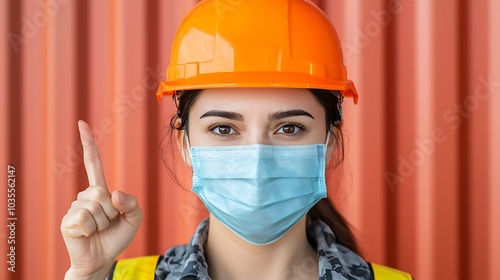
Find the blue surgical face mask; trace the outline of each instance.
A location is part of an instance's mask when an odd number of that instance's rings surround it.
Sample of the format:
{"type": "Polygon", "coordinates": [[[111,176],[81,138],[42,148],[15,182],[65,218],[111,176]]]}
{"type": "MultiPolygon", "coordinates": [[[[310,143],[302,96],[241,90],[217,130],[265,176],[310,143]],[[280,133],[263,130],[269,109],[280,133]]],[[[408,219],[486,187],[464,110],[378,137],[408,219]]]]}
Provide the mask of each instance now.
{"type": "Polygon", "coordinates": [[[263,245],[271,243],[279,239],[309,211],[320,199],[325,198],[327,193],[325,181],[325,160],[326,144],[315,144],[313,145],[286,146],[251,145],[243,146],[226,146],[192,147],[190,151],[194,173],[192,191],[198,195],[212,215],[237,235],[252,244],[263,245]]]}

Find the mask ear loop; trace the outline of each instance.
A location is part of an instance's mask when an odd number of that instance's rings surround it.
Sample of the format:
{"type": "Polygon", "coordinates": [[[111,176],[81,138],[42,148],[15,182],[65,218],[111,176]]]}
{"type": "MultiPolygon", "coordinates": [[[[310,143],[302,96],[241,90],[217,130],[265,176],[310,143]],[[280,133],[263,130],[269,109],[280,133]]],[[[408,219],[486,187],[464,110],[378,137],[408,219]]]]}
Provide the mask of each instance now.
{"type": "MultiPolygon", "coordinates": [[[[191,149],[188,136],[186,132],[184,132],[184,138],[186,142],[188,153],[191,160],[192,160],[191,149]]],[[[188,163],[187,162],[186,154],[184,150],[184,145],[182,145],[182,151],[184,162],[188,163]]]]}
{"type": "MultiPolygon", "coordinates": [[[[179,103],[180,95],[182,92],[183,91],[175,91],[173,95],[172,96],[175,106],[177,110],[177,119],[179,120],[181,116],[179,107],[179,103]]],[[[191,159],[192,158],[191,156],[189,140],[186,130],[182,130],[184,131],[184,136],[183,138],[186,142],[188,148],[188,152],[191,159]]],[[[184,162],[188,163],[187,162],[186,154],[184,148],[184,144],[183,142],[181,148],[184,161],[184,162]]],[[[179,126],[182,127],[182,126],[183,125],[179,126]]]]}
{"type": "Polygon", "coordinates": [[[330,128],[327,132],[326,142],[325,143],[325,147],[329,147],[328,146],[330,140],[330,136],[332,131],[332,128],[330,128]]]}
{"type": "Polygon", "coordinates": [[[330,139],[331,134],[333,127],[332,125],[330,128],[331,129],[328,129],[326,137],[326,142],[324,143],[324,147],[323,151],[325,157],[326,156],[328,148],[328,146],[330,139]]]}

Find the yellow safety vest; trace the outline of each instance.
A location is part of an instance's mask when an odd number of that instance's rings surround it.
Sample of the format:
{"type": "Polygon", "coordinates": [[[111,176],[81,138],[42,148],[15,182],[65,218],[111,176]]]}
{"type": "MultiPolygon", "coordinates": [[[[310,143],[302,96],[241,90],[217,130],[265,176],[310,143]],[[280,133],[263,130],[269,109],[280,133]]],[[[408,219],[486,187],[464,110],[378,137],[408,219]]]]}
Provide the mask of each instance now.
{"type": "MultiPolygon", "coordinates": [[[[149,280],[154,279],[155,272],[159,257],[157,254],[153,256],[149,256],[134,258],[120,260],[115,263],[110,273],[109,278],[111,280],[126,280],[130,279],[139,280],[149,280]]],[[[413,280],[410,274],[392,268],[372,263],[370,263],[372,269],[374,273],[374,280],[413,280]]]]}

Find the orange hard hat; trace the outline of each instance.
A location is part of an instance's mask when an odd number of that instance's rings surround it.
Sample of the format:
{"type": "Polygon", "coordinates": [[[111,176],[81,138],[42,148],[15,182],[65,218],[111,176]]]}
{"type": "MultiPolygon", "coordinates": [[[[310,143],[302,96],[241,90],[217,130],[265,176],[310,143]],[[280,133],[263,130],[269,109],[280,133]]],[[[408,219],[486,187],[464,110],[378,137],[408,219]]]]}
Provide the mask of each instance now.
{"type": "Polygon", "coordinates": [[[357,104],[358,95],[352,81],[348,80],[340,43],[335,29],[325,14],[310,0],[204,0],[195,6],[182,22],[177,32],[173,43],[166,80],[161,83],[157,92],[158,100],[161,96],[175,94],[175,91],[214,88],[304,88],[334,90],[339,90],[343,96],[352,97],[357,104]]]}

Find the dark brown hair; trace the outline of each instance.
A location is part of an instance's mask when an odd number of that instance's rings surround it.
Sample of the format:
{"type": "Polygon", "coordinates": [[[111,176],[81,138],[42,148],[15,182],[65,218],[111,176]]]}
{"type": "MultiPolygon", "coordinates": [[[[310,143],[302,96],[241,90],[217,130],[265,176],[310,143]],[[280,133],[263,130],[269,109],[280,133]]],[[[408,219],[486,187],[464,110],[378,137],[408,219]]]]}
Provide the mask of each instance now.
{"type": "MultiPolygon", "coordinates": [[[[334,137],[337,146],[330,162],[330,168],[335,168],[342,164],[344,157],[344,145],[341,127],[342,127],[342,98],[339,91],[332,91],[317,89],[311,89],[310,91],[325,110],[326,122],[326,130],[331,132],[331,136],[334,137]]],[[[361,254],[355,238],[346,220],[334,206],[329,199],[322,199],[308,212],[307,216],[310,221],[319,220],[324,222],[335,232],[336,242],[350,249],[359,255],[361,254]]],[[[184,130],[187,134],[189,127],[189,113],[192,107],[200,96],[201,90],[188,90],[179,92],[173,97],[177,108],[177,113],[170,121],[170,134],[175,130],[184,130]]]]}

